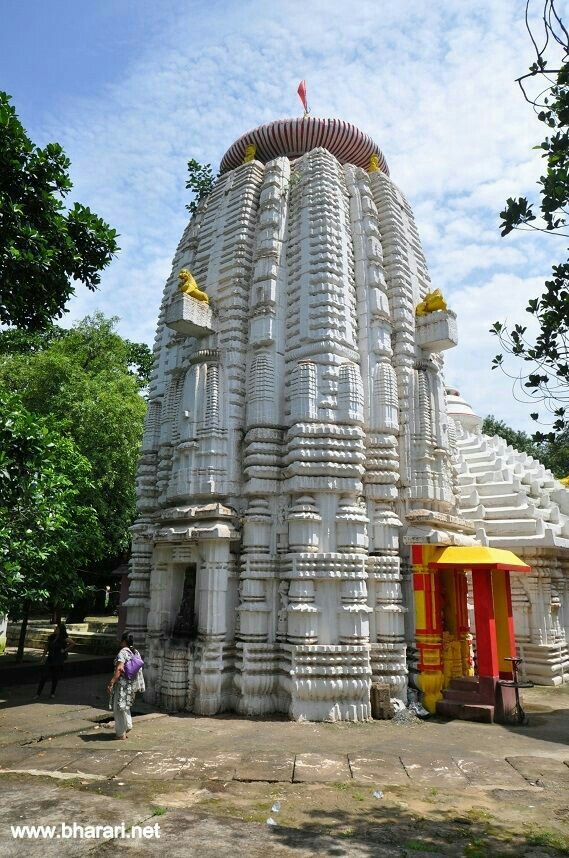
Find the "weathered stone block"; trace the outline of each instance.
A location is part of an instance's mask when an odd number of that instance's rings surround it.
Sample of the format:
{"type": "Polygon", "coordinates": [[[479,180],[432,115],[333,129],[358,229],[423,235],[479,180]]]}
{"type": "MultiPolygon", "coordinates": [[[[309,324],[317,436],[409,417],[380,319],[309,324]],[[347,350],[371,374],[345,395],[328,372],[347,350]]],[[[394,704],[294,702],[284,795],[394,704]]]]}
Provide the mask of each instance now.
{"type": "Polygon", "coordinates": [[[456,314],[449,310],[445,311],[441,310],[416,318],[416,344],[428,352],[439,352],[456,346],[458,342],[458,336],[456,314]]]}
{"type": "Polygon", "coordinates": [[[391,700],[391,694],[389,685],[381,683],[372,683],[370,691],[371,711],[373,719],[380,720],[388,720],[394,717],[394,707],[391,700]]]}
{"type": "Polygon", "coordinates": [[[184,335],[198,338],[207,336],[215,331],[213,312],[211,306],[204,301],[200,301],[180,292],[167,307],[165,320],[167,326],[184,335]]]}

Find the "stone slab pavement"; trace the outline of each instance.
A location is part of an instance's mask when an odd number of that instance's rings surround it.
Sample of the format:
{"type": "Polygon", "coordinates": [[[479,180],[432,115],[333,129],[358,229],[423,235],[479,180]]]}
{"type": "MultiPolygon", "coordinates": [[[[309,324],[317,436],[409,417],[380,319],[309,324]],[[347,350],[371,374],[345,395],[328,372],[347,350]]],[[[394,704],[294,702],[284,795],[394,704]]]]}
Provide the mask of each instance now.
{"type": "Polygon", "coordinates": [[[507,762],[531,784],[544,787],[563,787],[569,790],[569,759],[563,764],[557,760],[544,757],[528,756],[520,756],[516,757],[508,757],[507,762]]]}
{"type": "Polygon", "coordinates": [[[354,782],[403,785],[411,782],[439,786],[498,786],[515,789],[521,786],[569,786],[569,768],[563,764],[569,757],[569,689],[533,689],[537,712],[533,716],[529,699],[530,728],[516,728],[432,719],[409,727],[381,721],[370,724],[297,724],[280,718],[253,720],[230,715],[210,718],[168,716],[140,705],[128,742],[115,742],[105,689],[106,675],[63,680],[56,701],[34,700],[28,687],[12,689],[0,704],[0,771],[57,771],[65,775],[75,772],[107,778],[119,775],[127,782],[186,778],[276,783],[341,783],[354,782]]]}
{"type": "Polygon", "coordinates": [[[347,755],[328,755],[313,753],[304,753],[296,756],[292,778],[295,783],[326,783],[345,782],[351,778],[351,773],[347,755]]]}
{"type": "MultiPolygon", "coordinates": [[[[356,856],[412,854],[381,845],[381,825],[406,818],[405,836],[412,842],[420,814],[432,814],[431,802],[440,802],[444,812],[467,813],[473,802],[484,802],[484,809],[508,807],[508,813],[533,814],[538,823],[547,808],[552,826],[569,817],[569,690],[541,689],[535,693],[535,713],[529,700],[530,727],[516,728],[431,719],[406,725],[389,722],[362,724],[298,724],[278,717],[256,720],[227,714],[208,719],[185,714],[169,716],[141,707],[128,741],[115,741],[104,689],[105,676],[65,681],[57,701],[34,701],[24,688],[0,701],[0,775],[3,785],[0,825],[23,821],[87,820],[90,824],[152,820],[153,800],[164,799],[163,842],[114,839],[113,843],[42,845],[27,841],[20,854],[112,854],[114,850],[133,854],[218,855],[231,845],[254,857],[270,851],[283,856],[325,855],[356,856]],[[285,796],[287,808],[296,806],[292,827],[279,820],[277,834],[265,822],[275,795],[285,796]],[[384,805],[372,852],[366,844],[366,819],[384,805]],[[297,826],[304,812],[305,839],[300,838],[297,826]],[[221,818],[229,806],[241,819],[221,818]],[[412,800],[417,804],[413,818],[405,809],[412,800]],[[387,797],[373,803],[372,794],[379,790],[387,797]],[[343,844],[352,831],[358,843],[343,844]],[[326,831],[337,831],[334,839],[327,839],[326,831]],[[345,801],[342,810],[333,802],[345,801]]],[[[13,837],[0,831],[0,856],[15,854],[13,837]]],[[[461,829],[451,822],[448,837],[461,836],[461,829]]]]}
{"type": "Polygon", "coordinates": [[[53,747],[44,742],[31,746],[15,746],[0,749],[0,773],[46,774],[55,777],[75,775],[101,779],[118,778],[125,783],[177,780],[181,779],[304,784],[345,784],[353,782],[377,786],[418,784],[434,787],[462,788],[466,786],[499,787],[508,789],[555,788],[561,787],[569,791],[569,752],[567,762],[538,756],[502,758],[432,756],[423,751],[401,756],[363,754],[330,755],[317,753],[256,755],[234,751],[193,757],[161,751],[142,751],[117,749],[53,747]]]}
{"type": "Polygon", "coordinates": [[[410,778],[399,756],[376,755],[363,753],[350,754],[348,756],[352,778],[355,782],[365,784],[373,784],[408,785],[410,778]]]}
{"type": "Polygon", "coordinates": [[[290,753],[266,753],[260,752],[256,754],[250,753],[242,755],[236,766],[234,777],[235,780],[246,782],[264,782],[271,783],[289,781],[294,771],[295,755],[290,753]]]}

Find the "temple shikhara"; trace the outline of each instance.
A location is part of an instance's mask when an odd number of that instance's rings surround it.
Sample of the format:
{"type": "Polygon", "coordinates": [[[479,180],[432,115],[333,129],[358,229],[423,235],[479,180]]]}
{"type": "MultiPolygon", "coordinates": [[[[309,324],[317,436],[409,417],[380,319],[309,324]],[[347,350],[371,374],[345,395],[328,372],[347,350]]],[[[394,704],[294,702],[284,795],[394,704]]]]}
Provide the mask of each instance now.
{"type": "Polygon", "coordinates": [[[414,689],[429,712],[492,721],[506,718],[513,707],[512,658],[520,653],[525,677],[544,684],[561,684],[569,671],[567,636],[569,624],[569,491],[538,462],[480,433],[480,422],[458,392],[444,389],[443,354],[457,344],[457,318],[429,276],[410,205],[392,180],[383,153],[368,136],[346,121],[308,116],[265,124],[237,139],[222,159],[220,176],[183,233],[165,289],[158,322],[147,420],[138,475],[138,519],[134,528],[127,621],[145,652],[148,698],[169,710],[211,714],[232,710],[247,715],[281,712],[295,719],[365,720],[372,716],[373,685],[384,688],[394,707],[406,704],[414,689]]]}

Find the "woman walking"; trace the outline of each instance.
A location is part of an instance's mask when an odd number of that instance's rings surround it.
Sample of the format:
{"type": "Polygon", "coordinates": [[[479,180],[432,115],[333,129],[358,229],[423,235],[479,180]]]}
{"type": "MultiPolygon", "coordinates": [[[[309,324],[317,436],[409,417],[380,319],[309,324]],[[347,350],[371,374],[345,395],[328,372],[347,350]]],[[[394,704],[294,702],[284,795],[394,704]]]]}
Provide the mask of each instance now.
{"type": "Polygon", "coordinates": [[[115,670],[112,678],[108,686],[108,691],[110,695],[109,708],[113,710],[114,714],[116,739],[126,739],[132,727],[131,707],[133,703],[137,692],[146,690],[142,670],[142,660],[138,651],[134,646],[134,636],[126,632],[122,635],[120,644],[121,648],[115,660],[115,670]]]}
{"type": "Polygon", "coordinates": [[[74,642],[69,636],[64,623],[59,622],[54,628],[46,643],[43,655],[44,659],[41,676],[36,695],[38,699],[41,695],[48,676],[51,678],[51,690],[50,697],[54,698],[57,685],[62,673],[64,662],[67,657],[68,651],[74,642]]]}

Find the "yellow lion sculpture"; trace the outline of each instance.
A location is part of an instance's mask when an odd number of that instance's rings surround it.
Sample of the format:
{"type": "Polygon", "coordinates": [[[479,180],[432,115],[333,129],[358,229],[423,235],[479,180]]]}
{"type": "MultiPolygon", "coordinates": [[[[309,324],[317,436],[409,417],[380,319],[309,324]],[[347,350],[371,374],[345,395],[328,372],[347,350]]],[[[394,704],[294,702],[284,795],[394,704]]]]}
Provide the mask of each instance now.
{"type": "Polygon", "coordinates": [[[249,163],[255,160],[256,154],[256,144],[250,144],[246,146],[244,155],[243,164],[249,163]]]}
{"type": "Polygon", "coordinates": [[[431,292],[426,294],[423,300],[416,306],[416,316],[423,316],[436,311],[448,309],[446,302],[439,288],[431,292]]]}
{"type": "Polygon", "coordinates": [[[180,291],[198,300],[209,304],[210,300],[208,295],[204,291],[200,290],[192,274],[186,269],[182,269],[179,273],[179,287],[180,291]]]}
{"type": "Polygon", "coordinates": [[[380,171],[379,162],[379,156],[376,154],[372,154],[369,159],[368,170],[369,173],[376,172],[380,171]]]}

